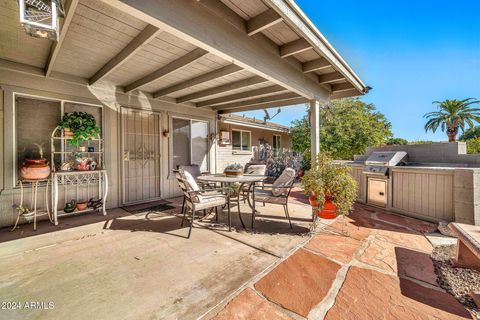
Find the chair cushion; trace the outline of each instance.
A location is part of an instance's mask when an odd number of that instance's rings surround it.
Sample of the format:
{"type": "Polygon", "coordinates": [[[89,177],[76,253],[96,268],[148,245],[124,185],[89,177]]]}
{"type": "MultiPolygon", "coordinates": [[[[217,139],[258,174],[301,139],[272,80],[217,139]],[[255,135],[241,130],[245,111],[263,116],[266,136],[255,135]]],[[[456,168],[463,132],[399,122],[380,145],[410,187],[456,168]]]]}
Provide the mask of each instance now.
{"type": "Polygon", "coordinates": [[[185,180],[187,184],[188,190],[189,191],[196,191],[200,190],[200,189],[197,183],[192,175],[187,171],[183,171],[183,173],[185,176],[185,180]]]}
{"type": "Polygon", "coordinates": [[[282,173],[274,182],[272,185],[272,194],[275,196],[285,195],[288,193],[288,189],[284,187],[288,187],[291,185],[295,178],[295,170],[291,168],[286,168],[282,173]]]}
{"type": "Polygon", "coordinates": [[[200,168],[198,165],[194,165],[186,166],[183,165],[178,168],[184,170],[185,172],[189,172],[194,178],[195,180],[196,178],[202,175],[201,172],[200,168]]]}
{"type": "Polygon", "coordinates": [[[246,174],[265,175],[266,171],[266,165],[262,164],[256,164],[258,165],[250,164],[252,165],[247,165],[244,171],[245,175],[246,174]]]}
{"type": "Polygon", "coordinates": [[[270,190],[255,189],[255,201],[268,203],[281,204],[286,204],[287,200],[287,198],[273,195],[272,191],[270,190]]]}
{"type": "Polygon", "coordinates": [[[198,195],[198,197],[199,201],[195,203],[195,209],[197,210],[201,210],[214,207],[219,206],[225,205],[227,203],[227,199],[225,195],[198,195]]]}

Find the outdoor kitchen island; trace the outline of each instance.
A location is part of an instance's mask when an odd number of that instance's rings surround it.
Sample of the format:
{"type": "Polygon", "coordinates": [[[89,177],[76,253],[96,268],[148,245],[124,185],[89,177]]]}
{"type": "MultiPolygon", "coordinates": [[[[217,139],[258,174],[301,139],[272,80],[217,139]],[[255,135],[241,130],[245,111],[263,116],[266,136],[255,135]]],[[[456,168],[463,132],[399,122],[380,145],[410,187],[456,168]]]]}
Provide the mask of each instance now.
{"type": "Polygon", "coordinates": [[[394,212],[434,222],[443,221],[453,221],[470,224],[480,225],[480,155],[472,155],[466,154],[465,142],[455,143],[437,143],[426,145],[387,146],[376,148],[369,148],[365,155],[355,156],[354,161],[341,161],[352,168],[352,174],[359,184],[357,201],[366,204],[387,209],[394,212]],[[390,155],[391,159],[382,165],[375,157],[381,154],[390,155]]]}

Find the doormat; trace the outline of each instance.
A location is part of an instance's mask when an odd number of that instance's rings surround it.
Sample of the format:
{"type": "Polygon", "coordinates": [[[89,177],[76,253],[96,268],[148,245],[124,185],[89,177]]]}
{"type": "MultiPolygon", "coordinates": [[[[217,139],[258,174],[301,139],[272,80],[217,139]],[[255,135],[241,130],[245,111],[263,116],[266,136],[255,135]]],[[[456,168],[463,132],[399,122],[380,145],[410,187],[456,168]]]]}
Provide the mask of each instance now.
{"type": "Polygon", "coordinates": [[[159,212],[173,209],[176,207],[170,205],[171,202],[169,202],[164,200],[160,200],[162,201],[158,201],[147,203],[138,204],[132,205],[124,206],[121,208],[132,214],[136,214],[148,212],[159,212]]]}

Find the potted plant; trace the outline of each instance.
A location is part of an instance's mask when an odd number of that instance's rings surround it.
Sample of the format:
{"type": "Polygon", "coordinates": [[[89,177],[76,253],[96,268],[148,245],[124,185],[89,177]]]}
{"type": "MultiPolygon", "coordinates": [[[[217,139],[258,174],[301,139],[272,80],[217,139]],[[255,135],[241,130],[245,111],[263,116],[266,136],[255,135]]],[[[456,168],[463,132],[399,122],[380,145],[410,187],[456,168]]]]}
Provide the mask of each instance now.
{"type": "Polygon", "coordinates": [[[309,200],[311,205],[317,210],[317,215],[321,218],[332,219],[339,215],[347,215],[353,207],[356,198],[358,186],[357,183],[350,173],[350,168],[340,163],[336,163],[327,155],[320,154],[311,164],[311,168],[304,173],[301,182],[305,193],[310,196],[309,200]]]}
{"type": "Polygon", "coordinates": [[[242,165],[238,163],[234,163],[234,164],[227,165],[224,171],[225,175],[228,176],[239,176],[243,175],[243,167],[242,165]]]}
{"type": "Polygon", "coordinates": [[[64,132],[64,136],[70,138],[69,143],[74,146],[78,146],[80,142],[91,140],[96,136],[100,135],[101,129],[97,126],[95,118],[91,114],[84,112],[76,112],[66,113],[61,120],[58,125],[64,132]]]}

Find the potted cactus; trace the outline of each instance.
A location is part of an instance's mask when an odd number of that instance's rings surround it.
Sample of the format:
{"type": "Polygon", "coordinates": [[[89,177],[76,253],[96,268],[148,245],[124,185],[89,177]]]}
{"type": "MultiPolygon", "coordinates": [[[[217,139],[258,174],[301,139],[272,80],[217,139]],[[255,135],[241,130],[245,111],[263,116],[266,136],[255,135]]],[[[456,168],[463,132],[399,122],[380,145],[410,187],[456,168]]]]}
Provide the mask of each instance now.
{"type": "Polygon", "coordinates": [[[327,155],[321,154],[312,163],[310,169],[304,173],[301,181],[305,194],[311,197],[309,199],[311,205],[315,208],[317,215],[321,218],[332,219],[339,215],[348,215],[352,208],[356,198],[358,188],[357,183],[351,175],[350,168],[342,164],[336,163],[327,155]]]}

